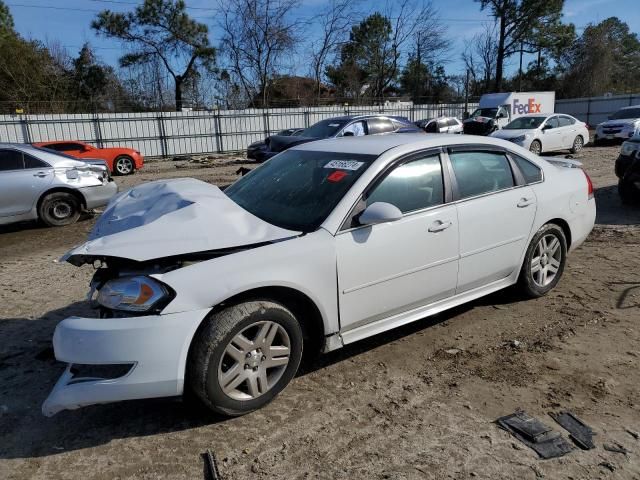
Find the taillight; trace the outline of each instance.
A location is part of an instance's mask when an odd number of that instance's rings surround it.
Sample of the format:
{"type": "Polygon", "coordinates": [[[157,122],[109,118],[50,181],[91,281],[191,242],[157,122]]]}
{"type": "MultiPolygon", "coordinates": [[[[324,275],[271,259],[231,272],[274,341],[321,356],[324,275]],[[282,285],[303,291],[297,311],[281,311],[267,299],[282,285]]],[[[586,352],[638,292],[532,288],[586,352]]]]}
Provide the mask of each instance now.
{"type": "Polygon", "coordinates": [[[588,191],[588,198],[591,199],[594,197],[594,193],[593,184],[589,176],[586,172],[585,170],[582,170],[585,176],[587,181],[588,191]]]}

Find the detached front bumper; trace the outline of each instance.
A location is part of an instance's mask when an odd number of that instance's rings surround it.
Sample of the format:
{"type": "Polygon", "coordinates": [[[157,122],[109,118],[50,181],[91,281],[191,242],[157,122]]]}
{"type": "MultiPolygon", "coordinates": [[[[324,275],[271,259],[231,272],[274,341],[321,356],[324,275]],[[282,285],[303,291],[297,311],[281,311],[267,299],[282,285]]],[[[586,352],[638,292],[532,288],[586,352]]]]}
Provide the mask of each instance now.
{"type": "Polygon", "coordinates": [[[173,314],[109,319],[71,317],[64,320],[56,327],[53,339],[53,345],[56,359],[69,364],[42,406],[44,416],[51,416],[65,409],[76,409],[88,405],[135,399],[175,396],[182,394],[188,350],[195,331],[210,309],[173,314]],[[130,365],[125,374],[116,378],[79,377],[73,374],[73,364],[84,365],[111,365],[115,366],[130,365]]]}
{"type": "Polygon", "coordinates": [[[87,210],[89,210],[106,205],[109,201],[118,191],[117,185],[114,181],[110,180],[101,185],[78,188],[85,200],[87,210]]]}

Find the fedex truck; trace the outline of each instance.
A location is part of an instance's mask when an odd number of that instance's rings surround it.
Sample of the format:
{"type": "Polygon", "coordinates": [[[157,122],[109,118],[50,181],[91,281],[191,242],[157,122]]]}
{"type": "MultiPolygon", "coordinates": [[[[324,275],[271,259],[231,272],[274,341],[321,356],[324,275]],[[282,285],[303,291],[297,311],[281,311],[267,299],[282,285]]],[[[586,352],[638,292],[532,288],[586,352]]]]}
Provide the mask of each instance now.
{"type": "Polygon", "coordinates": [[[555,105],[555,92],[514,92],[485,94],[480,98],[479,106],[463,124],[465,134],[487,135],[503,127],[514,119],[526,114],[535,113],[547,114],[554,113],[555,105]]]}

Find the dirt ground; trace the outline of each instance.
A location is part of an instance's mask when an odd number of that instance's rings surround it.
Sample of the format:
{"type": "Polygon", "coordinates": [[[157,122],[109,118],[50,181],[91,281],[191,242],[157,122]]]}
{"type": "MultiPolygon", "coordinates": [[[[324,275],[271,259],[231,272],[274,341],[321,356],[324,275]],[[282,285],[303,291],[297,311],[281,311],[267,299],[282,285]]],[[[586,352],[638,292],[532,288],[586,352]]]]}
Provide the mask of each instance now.
{"type": "MultiPolygon", "coordinates": [[[[571,255],[560,286],[543,299],[522,301],[510,291],[501,292],[446,313],[367,340],[315,360],[271,405],[255,413],[231,420],[218,418],[176,400],[139,401],[91,407],[44,418],[39,408],[64,367],[53,360],[49,342],[56,323],[67,316],[88,314],[84,299],[92,269],[54,263],[66,250],[82,242],[95,221],[90,217],[73,226],[50,230],[29,223],[0,230],[0,479],[143,479],[204,478],[203,453],[209,448],[215,453],[224,479],[440,479],[449,478],[520,479],[640,479],[640,440],[632,434],[640,429],[640,208],[622,207],[616,193],[613,166],[619,147],[586,148],[580,157],[595,183],[598,209],[597,226],[584,245],[571,255]],[[560,459],[542,460],[492,423],[497,417],[514,412],[519,407],[560,431],[547,412],[569,408],[596,430],[595,450],[577,450],[560,459]],[[604,444],[623,444],[629,454],[606,452],[604,444]]],[[[240,166],[251,167],[240,159],[216,160],[214,169],[178,162],[149,163],[141,173],[117,181],[123,187],[158,178],[192,176],[221,185],[233,181],[240,166]]]]}

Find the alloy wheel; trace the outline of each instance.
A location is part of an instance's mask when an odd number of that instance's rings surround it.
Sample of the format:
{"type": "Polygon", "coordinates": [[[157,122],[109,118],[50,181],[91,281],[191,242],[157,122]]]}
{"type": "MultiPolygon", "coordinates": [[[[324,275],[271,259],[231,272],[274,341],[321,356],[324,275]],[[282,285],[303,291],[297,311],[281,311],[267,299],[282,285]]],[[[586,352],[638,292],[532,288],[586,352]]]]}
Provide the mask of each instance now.
{"type": "Polygon", "coordinates": [[[270,321],[262,321],[251,325],[235,335],[228,344],[218,366],[218,381],[221,389],[228,396],[236,400],[252,400],[268,392],[280,379],[284,373],[289,363],[291,347],[289,336],[283,326],[278,323],[270,321]]]}
{"type": "Polygon", "coordinates": [[[530,146],[530,152],[531,152],[537,155],[540,155],[541,151],[541,145],[538,141],[534,141],[530,146]]]}
{"type": "Polygon", "coordinates": [[[534,283],[540,287],[545,287],[552,283],[556,276],[560,267],[562,260],[562,250],[560,241],[554,234],[547,234],[542,237],[537,244],[531,262],[530,270],[534,283]]]}
{"type": "Polygon", "coordinates": [[[574,141],[573,148],[574,152],[578,152],[582,149],[583,145],[583,142],[582,137],[578,136],[574,141]]]}
{"type": "Polygon", "coordinates": [[[117,160],[116,165],[116,170],[119,174],[123,175],[127,175],[131,173],[133,170],[133,165],[132,160],[126,157],[122,157],[117,160]]]}

